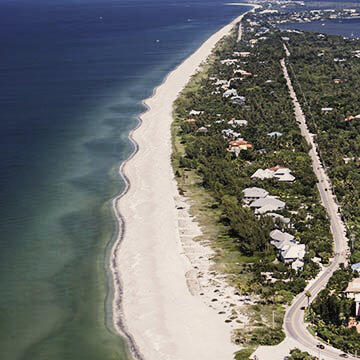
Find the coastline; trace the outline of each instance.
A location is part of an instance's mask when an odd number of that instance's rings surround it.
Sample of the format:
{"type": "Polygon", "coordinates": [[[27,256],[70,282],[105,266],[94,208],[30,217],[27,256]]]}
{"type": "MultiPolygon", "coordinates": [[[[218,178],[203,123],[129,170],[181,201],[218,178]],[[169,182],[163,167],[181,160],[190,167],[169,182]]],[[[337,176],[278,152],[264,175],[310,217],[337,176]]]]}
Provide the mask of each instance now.
{"type": "MultiPolygon", "coordinates": [[[[176,206],[178,200],[177,185],[174,177],[170,160],[171,152],[171,138],[172,104],[193,75],[207,58],[218,41],[229,33],[247,12],[245,12],[206,40],[197,50],[166,77],[161,85],[155,88],[151,97],[143,101],[146,111],[140,115],[138,124],[128,135],[135,149],[128,159],[121,164],[119,172],[125,183],[124,191],[113,200],[113,209],[119,224],[119,231],[110,253],[110,266],[113,277],[114,292],[113,305],[113,320],[116,331],[127,339],[131,353],[137,359],[189,359],[196,358],[217,359],[231,356],[237,348],[231,342],[231,330],[214,310],[210,309],[201,298],[191,293],[187,274],[193,269],[180,239],[179,216],[176,206]]],[[[249,6],[255,7],[251,4],[241,4],[249,6]]]]}

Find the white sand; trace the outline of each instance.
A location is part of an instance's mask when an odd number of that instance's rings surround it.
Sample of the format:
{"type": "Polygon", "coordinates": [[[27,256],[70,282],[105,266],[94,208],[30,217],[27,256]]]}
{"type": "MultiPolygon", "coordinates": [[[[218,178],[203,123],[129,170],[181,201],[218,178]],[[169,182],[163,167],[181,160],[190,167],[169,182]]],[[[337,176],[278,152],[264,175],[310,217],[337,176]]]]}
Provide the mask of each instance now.
{"type": "Polygon", "coordinates": [[[176,209],[175,199],[178,195],[170,160],[171,148],[171,138],[170,127],[172,120],[172,104],[199,66],[210,54],[215,44],[233,28],[234,23],[241,21],[241,16],[212,36],[192,55],[167,77],[164,83],[157,88],[153,96],[144,102],[150,109],[141,116],[142,125],[132,133],[132,138],[139,146],[138,152],[121,168],[131,185],[120,201],[113,201],[117,216],[122,215],[126,225],[124,236],[119,251],[119,240],[115,244],[112,252],[111,263],[115,285],[114,310],[115,327],[121,332],[121,325],[132,338],[142,357],[147,360],[177,359],[186,360],[220,360],[231,359],[237,348],[231,342],[231,327],[224,323],[224,318],[206,304],[198,294],[192,294],[187,285],[193,269],[180,240],[178,211],[176,209]],[[119,304],[120,291],[122,291],[122,304],[119,304]]]}

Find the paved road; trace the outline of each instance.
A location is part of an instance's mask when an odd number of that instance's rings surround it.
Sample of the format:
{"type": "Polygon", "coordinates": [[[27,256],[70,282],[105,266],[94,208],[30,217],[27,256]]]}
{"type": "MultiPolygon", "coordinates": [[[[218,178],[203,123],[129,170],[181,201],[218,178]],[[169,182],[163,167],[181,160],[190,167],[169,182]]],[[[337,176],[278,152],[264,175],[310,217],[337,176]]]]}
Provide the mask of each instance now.
{"type": "MultiPolygon", "coordinates": [[[[347,259],[346,255],[348,251],[346,233],[344,224],[341,219],[338,206],[332,191],[330,181],[321,163],[313,137],[306,124],[306,120],[296,96],[290,80],[284,58],[281,62],[283,71],[295,109],[296,120],[298,121],[302,134],[308,143],[312,148],[310,152],[314,171],[318,179],[318,186],[321,199],[330,219],[332,232],[334,240],[334,249],[335,255],[330,266],[325,269],[307,288],[310,292],[312,296],[310,301],[314,299],[320,291],[324,288],[334,271],[338,268],[340,263],[346,263],[347,259]]],[[[343,352],[327,345],[324,350],[319,350],[315,348],[319,342],[307,331],[304,319],[302,307],[307,305],[307,299],[304,292],[297,296],[293,303],[286,313],[284,321],[284,325],[286,336],[290,338],[296,343],[298,348],[314,353],[322,359],[340,359],[339,355],[343,352]]],[[[349,359],[354,359],[356,358],[349,355],[349,359]]]]}

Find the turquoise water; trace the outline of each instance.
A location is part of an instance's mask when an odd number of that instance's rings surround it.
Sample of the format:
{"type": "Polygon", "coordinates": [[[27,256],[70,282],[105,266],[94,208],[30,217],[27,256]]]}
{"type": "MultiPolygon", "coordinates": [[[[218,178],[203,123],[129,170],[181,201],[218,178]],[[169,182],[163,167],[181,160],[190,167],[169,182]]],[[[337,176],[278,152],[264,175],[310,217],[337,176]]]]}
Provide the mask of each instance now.
{"type": "Polygon", "coordinates": [[[47,2],[40,0],[0,0],[0,162],[1,166],[0,177],[0,359],[9,360],[87,360],[128,359],[124,341],[112,331],[111,320],[108,266],[106,252],[117,229],[111,211],[111,199],[122,190],[123,184],[117,174],[118,166],[132,152],[127,133],[137,124],[137,116],[143,109],[141,103],[173,68],[194,51],[207,37],[244,11],[247,7],[230,7],[217,0],[174,2],[141,0],[70,0],[47,2]]]}

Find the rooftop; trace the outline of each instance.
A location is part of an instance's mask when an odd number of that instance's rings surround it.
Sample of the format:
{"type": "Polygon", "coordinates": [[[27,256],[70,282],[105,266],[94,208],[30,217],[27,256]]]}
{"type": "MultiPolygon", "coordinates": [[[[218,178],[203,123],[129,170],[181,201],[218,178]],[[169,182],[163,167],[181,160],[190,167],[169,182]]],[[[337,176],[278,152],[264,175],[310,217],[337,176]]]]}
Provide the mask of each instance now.
{"type": "Polygon", "coordinates": [[[287,240],[291,241],[294,240],[294,236],[288,233],[280,231],[281,230],[276,229],[270,232],[270,238],[276,241],[280,241],[287,240]]]}
{"type": "Polygon", "coordinates": [[[265,190],[261,188],[255,187],[250,187],[252,188],[247,188],[243,190],[244,196],[246,198],[265,198],[269,193],[265,190]]]}
{"type": "Polygon", "coordinates": [[[347,293],[360,293],[360,278],[355,278],[349,283],[347,289],[344,291],[347,293]]]}

